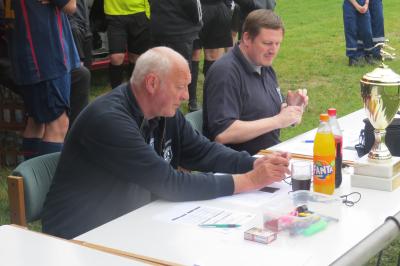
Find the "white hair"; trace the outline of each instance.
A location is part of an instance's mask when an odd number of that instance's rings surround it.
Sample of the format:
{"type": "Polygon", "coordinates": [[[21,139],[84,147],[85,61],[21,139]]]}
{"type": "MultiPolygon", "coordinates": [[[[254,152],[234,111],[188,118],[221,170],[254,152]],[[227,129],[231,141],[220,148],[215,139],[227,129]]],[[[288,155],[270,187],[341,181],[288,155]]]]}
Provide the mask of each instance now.
{"type": "Polygon", "coordinates": [[[157,47],[150,49],[144,53],[137,59],[134,70],[131,77],[130,82],[137,87],[139,87],[143,81],[146,75],[150,73],[154,73],[158,75],[163,78],[169,73],[173,65],[175,59],[180,57],[184,60],[182,56],[173,50],[169,48],[165,47],[157,47]]]}

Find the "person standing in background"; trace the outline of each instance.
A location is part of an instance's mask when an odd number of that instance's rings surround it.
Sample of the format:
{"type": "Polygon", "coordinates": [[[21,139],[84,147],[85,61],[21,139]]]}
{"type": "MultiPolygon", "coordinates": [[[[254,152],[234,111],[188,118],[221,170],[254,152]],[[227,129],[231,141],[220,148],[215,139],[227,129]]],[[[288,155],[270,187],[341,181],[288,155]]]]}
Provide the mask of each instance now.
{"type": "Polygon", "coordinates": [[[346,45],[346,55],[349,59],[348,66],[356,66],[363,65],[365,61],[370,64],[373,62],[370,59],[370,55],[373,54],[373,45],[372,38],[371,19],[370,14],[368,8],[369,0],[344,0],[343,5],[343,15],[344,29],[346,45]],[[362,42],[362,49],[359,48],[358,39],[362,42]]]}
{"type": "Polygon", "coordinates": [[[28,114],[27,124],[23,134],[23,151],[26,159],[43,154],[61,151],[69,123],[67,113],[69,109],[70,85],[71,81],[70,70],[80,66],[78,54],[73,39],[69,22],[65,13],[72,14],[76,9],[76,0],[29,1],[17,0],[13,1],[15,14],[14,28],[12,33],[10,51],[14,81],[22,91],[26,110],[28,114]]]}
{"type": "MultiPolygon", "coordinates": [[[[154,0],[150,2],[151,6],[151,26],[152,42],[153,46],[166,46],[171,48],[181,54],[187,61],[192,72],[196,70],[198,71],[198,62],[192,65],[192,57],[194,40],[199,39],[199,32],[203,24],[202,17],[202,8],[199,0],[154,0]]],[[[196,86],[195,88],[197,75],[192,80],[193,85],[189,89],[189,111],[193,111],[197,110],[196,86]]]]}
{"type": "Polygon", "coordinates": [[[149,20],[150,12],[148,0],[104,0],[104,13],[105,11],[108,26],[107,31],[110,57],[109,74],[111,87],[114,88],[121,84],[123,80],[123,66],[126,50],[128,51],[129,63],[129,76],[130,76],[134,68],[138,56],[150,48],[151,43],[150,41],[149,20]]]}
{"type": "Polygon", "coordinates": [[[193,53],[192,57],[191,68],[192,81],[189,87],[189,112],[195,111],[199,109],[196,96],[199,64],[201,52],[201,49],[204,49],[204,54],[203,73],[205,77],[210,66],[223,55],[223,48],[227,48],[232,46],[232,41],[230,29],[231,23],[231,15],[229,3],[227,3],[223,0],[201,0],[203,16],[203,26],[199,34],[199,38],[194,41],[193,53]]]}
{"type": "Polygon", "coordinates": [[[232,32],[232,37],[235,41],[236,38],[241,39],[242,31],[242,26],[245,19],[249,13],[255,10],[260,9],[266,9],[274,11],[276,4],[276,0],[235,0],[235,5],[233,11],[231,28],[232,32]]]}
{"type": "Polygon", "coordinates": [[[87,0],[77,0],[76,5],[77,5],[76,12],[73,14],[67,16],[71,25],[71,29],[80,59],[81,63],[80,67],[72,70],[71,73],[71,82],[70,105],[71,109],[69,117],[71,127],[75,119],[85,106],[87,106],[89,102],[90,84],[91,74],[87,67],[90,67],[92,63],[92,34],[90,29],[88,3],[87,5],[87,0]]]}
{"type": "MultiPolygon", "coordinates": [[[[378,43],[385,43],[384,22],[383,7],[382,0],[370,0],[369,4],[369,8],[371,19],[372,39],[374,46],[378,43]]],[[[381,60],[380,49],[381,48],[377,48],[373,55],[374,59],[381,60]]]]}
{"type": "Polygon", "coordinates": [[[92,34],[90,29],[89,14],[88,5],[87,0],[76,0],[76,12],[68,16],[71,27],[72,32],[79,56],[81,61],[85,67],[90,67],[92,62],[92,34]]]}

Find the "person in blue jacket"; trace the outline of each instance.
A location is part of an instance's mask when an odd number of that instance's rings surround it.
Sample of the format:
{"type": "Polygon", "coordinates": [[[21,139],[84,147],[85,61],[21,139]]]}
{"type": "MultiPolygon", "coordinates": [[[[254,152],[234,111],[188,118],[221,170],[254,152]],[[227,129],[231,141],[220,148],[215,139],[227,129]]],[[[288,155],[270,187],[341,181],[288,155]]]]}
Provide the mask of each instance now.
{"type": "Polygon", "coordinates": [[[344,0],[343,5],[343,15],[344,29],[346,45],[346,55],[349,59],[349,66],[363,65],[366,60],[368,63],[372,63],[370,57],[373,53],[372,31],[371,26],[371,19],[370,14],[368,8],[369,0],[344,0]],[[358,40],[359,38],[363,44],[363,49],[359,49],[358,40]]]}

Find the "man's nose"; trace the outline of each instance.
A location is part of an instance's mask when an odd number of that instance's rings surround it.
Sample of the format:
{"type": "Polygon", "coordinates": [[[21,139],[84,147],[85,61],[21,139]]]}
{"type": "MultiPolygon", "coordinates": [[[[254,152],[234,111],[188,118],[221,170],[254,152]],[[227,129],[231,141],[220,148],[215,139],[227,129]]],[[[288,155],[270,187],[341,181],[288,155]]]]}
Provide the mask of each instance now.
{"type": "Polygon", "coordinates": [[[272,48],[273,52],[276,53],[278,50],[280,46],[280,44],[278,43],[274,44],[273,43],[272,48]]]}
{"type": "Polygon", "coordinates": [[[189,92],[187,87],[182,94],[181,97],[181,99],[182,101],[190,99],[189,98],[189,92]]]}

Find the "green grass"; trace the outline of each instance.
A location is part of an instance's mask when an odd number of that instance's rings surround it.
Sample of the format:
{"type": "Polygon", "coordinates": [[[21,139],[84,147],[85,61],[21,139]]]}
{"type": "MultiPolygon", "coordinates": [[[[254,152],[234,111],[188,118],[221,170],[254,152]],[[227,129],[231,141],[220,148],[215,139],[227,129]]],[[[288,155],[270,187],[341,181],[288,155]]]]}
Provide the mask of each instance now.
{"type": "MultiPolygon", "coordinates": [[[[319,0],[278,0],[276,12],[283,18],[286,30],[285,37],[279,54],[274,64],[282,91],[293,90],[307,87],[310,99],[309,105],[306,110],[301,125],[282,130],[281,140],[284,140],[316,127],[318,123],[319,114],[326,111],[329,107],[337,108],[339,117],[359,109],[363,106],[360,95],[359,81],[363,74],[371,71],[375,68],[370,66],[360,67],[348,67],[346,58],[342,16],[342,0],[323,1],[319,0]]],[[[390,39],[390,45],[400,50],[400,34],[398,13],[400,9],[400,0],[384,0],[384,9],[386,37],[390,39]]],[[[107,71],[100,71],[93,74],[92,83],[91,99],[105,93],[111,89],[107,84],[107,71]]],[[[0,224],[9,224],[8,211],[8,202],[5,178],[0,178],[0,224]]],[[[385,249],[381,265],[396,265],[397,257],[400,251],[400,240],[398,239],[385,249]]],[[[201,103],[202,97],[203,76],[199,73],[198,88],[198,98],[201,103]]],[[[400,73],[400,61],[387,62],[395,72],[400,73]]],[[[8,175],[11,169],[0,169],[0,176],[4,177],[8,175]]],[[[41,226],[36,223],[29,227],[39,231],[41,226]]],[[[183,112],[187,113],[187,103],[183,103],[181,108],[183,112]]],[[[374,265],[376,258],[375,256],[367,265],[374,265]]],[[[368,257],[373,254],[364,254],[368,257]]]]}
{"type": "MultiPolygon", "coordinates": [[[[329,107],[337,107],[339,117],[362,107],[359,85],[359,80],[364,74],[374,69],[370,66],[350,69],[347,65],[347,57],[345,57],[345,47],[342,16],[342,1],[294,0],[282,0],[278,2],[276,12],[284,19],[286,31],[280,53],[274,63],[274,67],[277,73],[282,90],[302,88],[308,88],[310,102],[301,125],[295,128],[291,128],[281,131],[283,140],[317,126],[319,113],[323,112],[329,107]]],[[[400,5],[400,1],[390,0],[384,2],[386,37],[390,39],[390,44],[399,48],[400,38],[398,12],[400,5]]],[[[395,71],[400,72],[400,63],[396,61],[389,64],[395,71]]]]}

